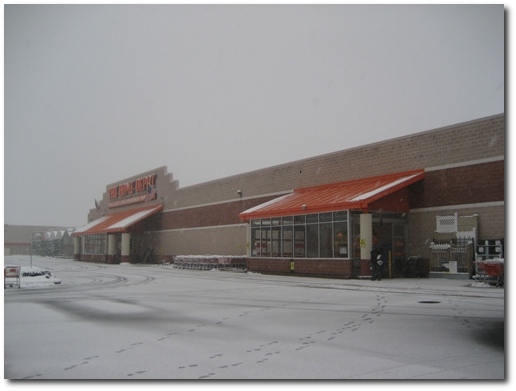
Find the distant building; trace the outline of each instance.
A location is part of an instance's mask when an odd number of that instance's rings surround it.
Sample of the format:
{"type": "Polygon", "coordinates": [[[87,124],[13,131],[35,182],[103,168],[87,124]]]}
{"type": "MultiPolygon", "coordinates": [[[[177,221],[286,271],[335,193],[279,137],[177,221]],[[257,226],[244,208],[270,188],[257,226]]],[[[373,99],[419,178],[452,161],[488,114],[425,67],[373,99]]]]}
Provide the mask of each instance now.
{"type": "Polygon", "coordinates": [[[74,228],[64,228],[48,226],[12,225],[4,224],[4,256],[15,255],[30,255],[32,246],[32,255],[38,255],[68,258],[73,258],[73,240],[71,236],[74,228]]]}
{"type": "MultiPolygon", "coordinates": [[[[246,257],[248,270],[266,273],[287,273],[341,277],[369,276],[372,251],[384,251],[388,264],[384,271],[391,276],[406,275],[408,257],[416,256],[426,273],[446,273],[471,274],[477,243],[503,239],[505,235],[504,179],[505,175],[505,115],[501,114],[262,169],[182,188],[165,167],[157,168],[108,185],[96,209],[89,210],[89,224],[75,231],[74,256],[77,260],[108,263],[172,261],[178,255],[214,255],[246,257]]],[[[262,145],[251,148],[249,157],[267,163],[267,140],[262,145]]],[[[198,157],[207,164],[218,156],[198,157]]]]}

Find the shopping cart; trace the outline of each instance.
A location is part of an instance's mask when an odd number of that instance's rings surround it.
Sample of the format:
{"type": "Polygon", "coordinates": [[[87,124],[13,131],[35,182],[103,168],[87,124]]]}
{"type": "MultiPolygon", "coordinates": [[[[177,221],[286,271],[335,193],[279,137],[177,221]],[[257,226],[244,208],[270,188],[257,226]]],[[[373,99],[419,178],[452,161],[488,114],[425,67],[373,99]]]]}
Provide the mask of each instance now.
{"type": "Polygon", "coordinates": [[[504,259],[490,259],[486,260],[475,261],[477,268],[477,274],[485,280],[494,281],[496,287],[504,287],[504,259]]]}

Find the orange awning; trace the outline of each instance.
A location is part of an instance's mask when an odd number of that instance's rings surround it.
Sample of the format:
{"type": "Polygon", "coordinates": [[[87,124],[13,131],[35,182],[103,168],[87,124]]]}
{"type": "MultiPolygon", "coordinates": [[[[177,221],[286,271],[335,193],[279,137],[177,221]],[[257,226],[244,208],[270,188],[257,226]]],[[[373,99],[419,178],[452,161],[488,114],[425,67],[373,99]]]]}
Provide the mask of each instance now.
{"type": "Polygon", "coordinates": [[[100,218],[74,231],[72,235],[76,236],[109,233],[120,233],[127,232],[128,228],[163,209],[163,205],[159,205],[157,206],[128,210],[103,216],[100,218]]]}
{"type": "Polygon", "coordinates": [[[370,204],[424,178],[424,170],[413,170],[410,171],[330,184],[298,189],[293,192],[252,208],[240,213],[240,218],[246,221],[252,219],[326,212],[353,209],[367,210],[370,204]]]}

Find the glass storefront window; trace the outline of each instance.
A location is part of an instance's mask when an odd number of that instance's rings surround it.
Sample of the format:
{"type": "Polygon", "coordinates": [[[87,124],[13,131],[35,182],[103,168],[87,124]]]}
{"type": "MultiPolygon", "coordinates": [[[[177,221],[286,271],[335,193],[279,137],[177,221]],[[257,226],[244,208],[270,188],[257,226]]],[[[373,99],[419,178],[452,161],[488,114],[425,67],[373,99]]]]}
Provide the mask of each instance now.
{"type": "Polygon", "coordinates": [[[304,225],[296,226],[294,228],[294,257],[305,257],[305,227],[304,225]]]}
{"type": "MultiPolygon", "coordinates": [[[[275,218],[251,220],[251,257],[318,258],[360,258],[360,228],[359,217],[362,212],[345,210],[327,213],[279,217],[275,218]]],[[[383,216],[385,236],[384,241],[389,244],[392,238],[392,249],[395,254],[403,254],[406,241],[406,218],[398,214],[382,212],[382,216],[378,215],[377,221],[383,216]],[[393,222],[392,237],[389,228],[393,222]]],[[[374,222],[375,226],[378,231],[378,222],[374,222]]]]}
{"type": "Polygon", "coordinates": [[[84,236],[83,247],[83,254],[107,254],[106,247],[107,235],[103,234],[98,235],[88,235],[84,236]]]}
{"type": "Polygon", "coordinates": [[[348,229],[347,222],[342,222],[336,221],[338,222],[334,222],[334,257],[341,257],[346,258],[349,256],[348,235],[348,229]]]}
{"type": "MultiPolygon", "coordinates": [[[[258,228],[251,228],[251,241],[252,245],[251,250],[251,256],[255,257],[259,257],[262,255],[261,252],[261,242],[260,229],[258,228]]],[[[253,224],[250,225],[253,226],[253,224]]]]}
{"type": "Polygon", "coordinates": [[[333,220],[336,221],[347,221],[348,217],[348,211],[339,211],[337,212],[333,212],[333,220]]]}
{"type": "Polygon", "coordinates": [[[270,226],[270,219],[261,219],[261,225],[264,226],[270,226]]]}
{"type": "Polygon", "coordinates": [[[271,229],[271,256],[273,257],[277,257],[281,256],[280,249],[281,251],[281,240],[280,242],[281,236],[281,228],[276,228],[276,227],[271,229]]]}
{"type": "Polygon", "coordinates": [[[333,217],[332,214],[333,213],[323,213],[319,215],[319,221],[322,222],[331,222],[333,217]]]}
{"type": "Polygon", "coordinates": [[[282,222],[281,218],[272,218],[271,221],[271,225],[276,226],[281,225],[281,220],[282,222]]]}
{"type": "MultiPolygon", "coordinates": [[[[320,250],[319,257],[324,258],[329,258],[333,257],[332,232],[332,224],[330,223],[319,224],[320,236],[320,250]]],[[[331,218],[331,213],[330,216],[331,218]]]]}
{"type": "Polygon", "coordinates": [[[294,220],[293,216],[286,216],[288,217],[283,217],[282,220],[282,225],[292,225],[294,220]]]}
{"type": "Polygon", "coordinates": [[[340,230],[339,240],[335,238],[335,233],[332,221],[334,217],[333,213],[287,216],[278,218],[251,220],[251,241],[252,245],[251,256],[260,257],[291,257],[298,258],[311,257],[315,258],[322,257],[326,258],[347,256],[347,248],[335,247],[342,243],[347,243],[347,237],[343,238],[340,236],[347,235],[347,210],[337,216],[342,220],[339,224],[340,230]]]}
{"type": "Polygon", "coordinates": [[[261,239],[260,244],[261,256],[270,256],[270,241],[271,233],[270,229],[263,229],[262,227],[261,232],[261,239]]]}
{"type": "Polygon", "coordinates": [[[282,256],[285,257],[292,257],[293,255],[293,226],[284,226],[282,232],[282,256]]]}
{"type": "Polygon", "coordinates": [[[309,214],[311,215],[306,215],[306,222],[307,224],[318,223],[319,221],[319,215],[317,214],[309,214]]]}
{"type": "Polygon", "coordinates": [[[294,216],[294,224],[305,224],[306,220],[306,216],[304,215],[297,215],[299,216],[294,216]]]}
{"type": "Polygon", "coordinates": [[[307,257],[312,258],[319,258],[319,235],[318,224],[306,224],[306,235],[307,241],[306,245],[307,247],[307,257]]]}

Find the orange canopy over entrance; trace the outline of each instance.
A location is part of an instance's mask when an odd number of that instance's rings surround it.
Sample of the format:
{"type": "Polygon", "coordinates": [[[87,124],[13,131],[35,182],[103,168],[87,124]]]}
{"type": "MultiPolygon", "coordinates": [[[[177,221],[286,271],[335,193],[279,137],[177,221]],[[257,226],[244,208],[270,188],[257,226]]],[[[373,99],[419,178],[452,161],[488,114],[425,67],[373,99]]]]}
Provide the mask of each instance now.
{"type": "Polygon", "coordinates": [[[398,173],[336,183],[298,189],[293,192],[252,208],[240,213],[240,218],[246,221],[257,218],[275,217],[353,209],[367,210],[370,204],[410,185],[424,178],[424,170],[420,169],[398,173]]]}
{"type": "Polygon", "coordinates": [[[163,205],[159,205],[157,206],[128,210],[104,216],[74,231],[72,235],[76,236],[109,233],[120,233],[127,232],[128,228],[163,209],[163,205]]]}

